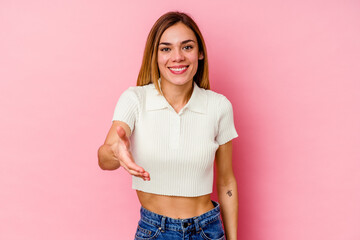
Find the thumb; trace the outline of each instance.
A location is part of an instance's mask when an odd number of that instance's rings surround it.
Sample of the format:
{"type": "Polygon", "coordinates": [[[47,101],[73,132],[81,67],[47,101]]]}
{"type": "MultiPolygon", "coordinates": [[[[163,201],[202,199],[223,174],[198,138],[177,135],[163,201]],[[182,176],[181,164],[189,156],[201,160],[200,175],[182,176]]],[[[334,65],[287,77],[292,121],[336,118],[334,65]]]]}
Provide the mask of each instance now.
{"type": "Polygon", "coordinates": [[[129,141],[125,131],[121,126],[119,126],[116,128],[117,132],[117,133],[122,142],[126,145],[127,148],[129,148],[129,141]]]}

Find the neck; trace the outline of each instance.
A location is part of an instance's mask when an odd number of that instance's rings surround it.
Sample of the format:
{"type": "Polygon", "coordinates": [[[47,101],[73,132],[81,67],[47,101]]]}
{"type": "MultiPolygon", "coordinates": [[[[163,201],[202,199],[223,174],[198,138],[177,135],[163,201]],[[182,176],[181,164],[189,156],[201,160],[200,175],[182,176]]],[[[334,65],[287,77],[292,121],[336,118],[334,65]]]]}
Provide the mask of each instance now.
{"type": "Polygon", "coordinates": [[[186,104],[189,100],[192,94],[193,90],[193,81],[189,81],[189,82],[183,85],[175,85],[170,83],[166,81],[161,81],[161,89],[163,94],[165,98],[168,102],[174,109],[178,113],[186,104]]]}

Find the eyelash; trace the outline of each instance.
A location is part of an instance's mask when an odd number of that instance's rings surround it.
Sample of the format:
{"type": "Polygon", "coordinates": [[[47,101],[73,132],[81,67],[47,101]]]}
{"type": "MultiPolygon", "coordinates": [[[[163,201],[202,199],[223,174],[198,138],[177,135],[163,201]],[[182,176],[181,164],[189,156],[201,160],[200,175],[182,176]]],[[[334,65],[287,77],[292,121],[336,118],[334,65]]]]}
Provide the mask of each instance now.
{"type": "Polygon", "coordinates": [[[166,52],[171,49],[169,48],[161,48],[160,51],[166,52]]]}
{"type": "MultiPolygon", "coordinates": [[[[182,48],[186,49],[184,50],[189,50],[193,49],[193,46],[189,45],[186,46],[182,48]]],[[[161,48],[160,51],[167,52],[172,49],[165,47],[163,48],[161,48]]]]}

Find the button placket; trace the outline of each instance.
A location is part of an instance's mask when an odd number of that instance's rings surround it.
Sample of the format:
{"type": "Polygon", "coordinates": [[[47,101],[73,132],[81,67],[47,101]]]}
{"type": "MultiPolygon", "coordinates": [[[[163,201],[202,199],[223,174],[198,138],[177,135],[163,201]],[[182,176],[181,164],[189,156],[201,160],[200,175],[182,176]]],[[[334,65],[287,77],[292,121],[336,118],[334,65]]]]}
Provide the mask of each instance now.
{"type": "Polygon", "coordinates": [[[174,114],[171,118],[171,122],[170,139],[170,147],[174,149],[178,148],[179,147],[180,139],[180,134],[181,120],[181,116],[177,114],[174,114]]]}

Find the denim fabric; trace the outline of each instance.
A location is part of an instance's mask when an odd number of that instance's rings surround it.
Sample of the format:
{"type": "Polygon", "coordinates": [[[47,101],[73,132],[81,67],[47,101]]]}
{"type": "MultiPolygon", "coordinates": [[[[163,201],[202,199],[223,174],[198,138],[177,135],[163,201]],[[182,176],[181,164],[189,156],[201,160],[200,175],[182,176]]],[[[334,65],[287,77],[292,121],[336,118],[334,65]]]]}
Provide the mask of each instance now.
{"type": "Polygon", "coordinates": [[[225,235],[220,216],[220,207],[217,202],[213,201],[214,207],[213,209],[199,216],[185,219],[176,219],[156,214],[142,207],[140,211],[141,216],[135,236],[135,240],[182,240],[225,240],[225,235]]]}

